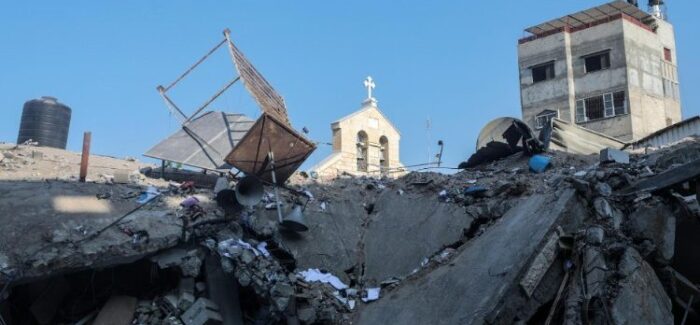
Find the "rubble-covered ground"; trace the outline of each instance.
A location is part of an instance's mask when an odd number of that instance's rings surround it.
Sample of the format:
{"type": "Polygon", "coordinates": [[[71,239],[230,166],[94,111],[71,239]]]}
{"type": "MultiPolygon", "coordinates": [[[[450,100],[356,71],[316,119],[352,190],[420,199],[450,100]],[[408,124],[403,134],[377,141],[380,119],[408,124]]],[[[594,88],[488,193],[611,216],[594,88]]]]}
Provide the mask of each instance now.
{"type": "Polygon", "coordinates": [[[700,229],[695,166],[700,158],[700,139],[689,139],[666,149],[632,153],[629,163],[600,161],[599,156],[580,156],[557,152],[548,153],[553,165],[541,174],[528,170],[528,157],[517,154],[505,159],[451,175],[415,171],[395,180],[345,176],[325,184],[296,174],[286,185],[295,191],[279,190],[283,216],[300,202],[308,231],[295,233],[278,225],[273,190],[267,187],[263,201],[254,208],[225,211],[216,204],[214,189],[146,177],[138,172],[147,166],[136,161],[91,156],[87,183],[77,182],[80,155],[55,149],[8,145],[0,147],[0,214],[3,232],[0,241],[0,324],[530,324],[648,324],[697,323],[700,274],[700,244],[695,235],[700,229]]]}

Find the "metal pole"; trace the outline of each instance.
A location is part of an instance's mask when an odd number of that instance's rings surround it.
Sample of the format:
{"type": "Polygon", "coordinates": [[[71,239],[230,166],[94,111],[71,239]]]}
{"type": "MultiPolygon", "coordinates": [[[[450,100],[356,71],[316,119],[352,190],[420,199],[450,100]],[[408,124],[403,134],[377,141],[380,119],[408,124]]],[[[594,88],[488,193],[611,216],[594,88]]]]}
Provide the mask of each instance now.
{"type": "Polygon", "coordinates": [[[276,206],[278,217],[278,221],[280,224],[284,221],[283,220],[281,209],[280,199],[279,197],[275,170],[274,155],[272,151],[271,150],[268,154],[268,156],[270,161],[271,173],[273,184],[273,188],[275,196],[276,206]]]}
{"type": "Polygon", "coordinates": [[[91,132],[85,132],[84,134],[82,150],[81,159],[80,172],[80,176],[79,178],[80,182],[85,182],[86,180],[90,150],[91,136],[91,132]]]}
{"type": "Polygon", "coordinates": [[[565,275],[560,285],[559,289],[548,314],[548,316],[545,322],[545,325],[549,325],[553,319],[556,309],[562,295],[564,289],[568,281],[570,273],[569,271],[566,271],[565,275]]]}
{"type": "Polygon", "coordinates": [[[690,298],[688,303],[687,303],[683,318],[680,324],[683,325],[684,325],[687,319],[688,314],[694,299],[694,295],[693,294],[690,298]]]}

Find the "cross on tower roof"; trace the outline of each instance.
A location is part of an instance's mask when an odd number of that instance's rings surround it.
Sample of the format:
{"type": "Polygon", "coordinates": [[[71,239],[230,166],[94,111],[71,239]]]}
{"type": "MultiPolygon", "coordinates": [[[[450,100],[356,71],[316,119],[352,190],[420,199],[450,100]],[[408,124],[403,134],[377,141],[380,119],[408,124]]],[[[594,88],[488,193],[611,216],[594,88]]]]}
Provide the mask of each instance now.
{"type": "Polygon", "coordinates": [[[366,87],[368,92],[368,96],[367,99],[369,100],[373,99],[372,92],[372,91],[376,86],[371,76],[369,76],[365,79],[364,84],[365,88],[366,87]]]}

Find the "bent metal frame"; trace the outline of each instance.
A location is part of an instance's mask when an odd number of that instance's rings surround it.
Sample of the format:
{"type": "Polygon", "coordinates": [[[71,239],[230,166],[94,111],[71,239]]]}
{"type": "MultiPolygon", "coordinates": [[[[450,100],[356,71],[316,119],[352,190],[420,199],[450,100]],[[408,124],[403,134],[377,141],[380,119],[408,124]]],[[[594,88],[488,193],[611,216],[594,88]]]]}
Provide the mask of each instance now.
{"type": "Polygon", "coordinates": [[[242,80],[243,84],[261,109],[262,113],[253,126],[226,157],[225,161],[239,170],[250,176],[254,176],[267,183],[273,183],[273,173],[275,173],[275,183],[282,185],[310,155],[316,148],[316,144],[309,140],[292,128],[287,113],[287,109],[284,100],[246,58],[231,40],[230,30],[226,29],[223,33],[225,37],[192,66],[167,86],[160,85],[156,88],[172,113],[178,117],[183,128],[193,137],[198,137],[195,133],[187,128],[188,123],[194,119],[207,107],[222,94],[238,81],[242,80]],[[226,43],[238,76],[226,84],[192,113],[188,116],[177,106],[167,93],[197,67],[215,52],[221,48],[226,43]]]}

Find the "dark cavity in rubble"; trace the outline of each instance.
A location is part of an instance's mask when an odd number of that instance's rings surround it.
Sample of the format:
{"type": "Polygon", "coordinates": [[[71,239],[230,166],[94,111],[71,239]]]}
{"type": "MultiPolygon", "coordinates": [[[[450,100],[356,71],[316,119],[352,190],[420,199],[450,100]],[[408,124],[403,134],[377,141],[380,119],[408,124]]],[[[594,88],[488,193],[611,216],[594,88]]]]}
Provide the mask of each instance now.
{"type": "Polygon", "coordinates": [[[12,288],[5,307],[8,312],[4,322],[8,324],[28,325],[41,324],[75,324],[88,315],[96,315],[110,298],[116,296],[126,296],[133,297],[141,301],[149,301],[155,303],[167,292],[176,290],[182,276],[177,268],[159,269],[157,265],[146,258],[132,263],[99,270],[92,269],[64,275],[59,275],[29,283],[19,285],[12,288]]]}

